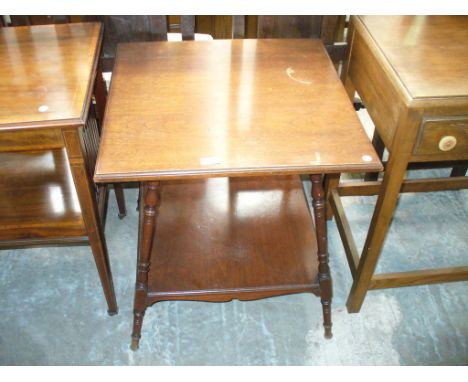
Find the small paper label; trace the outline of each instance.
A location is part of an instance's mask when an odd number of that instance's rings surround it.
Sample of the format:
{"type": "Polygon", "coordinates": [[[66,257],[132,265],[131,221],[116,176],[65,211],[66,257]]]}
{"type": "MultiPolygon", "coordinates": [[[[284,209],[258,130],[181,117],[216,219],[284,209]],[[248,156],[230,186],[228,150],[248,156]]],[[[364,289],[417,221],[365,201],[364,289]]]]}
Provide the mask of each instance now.
{"type": "Polygon", "coordinates": [[[200,160],[200,164],[203,165],[213,165],[222,163],[221,159],[217,157],[201,157],[200,160]]]}

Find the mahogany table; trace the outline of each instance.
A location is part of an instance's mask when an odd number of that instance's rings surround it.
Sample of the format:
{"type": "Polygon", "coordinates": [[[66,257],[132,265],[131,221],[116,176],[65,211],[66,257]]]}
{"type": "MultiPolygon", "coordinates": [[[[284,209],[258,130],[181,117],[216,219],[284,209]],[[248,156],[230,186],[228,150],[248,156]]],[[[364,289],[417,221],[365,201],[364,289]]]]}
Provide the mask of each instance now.
{"type": "Polygon", "coordinates": [[[349,171],[363,172],[381,169],[381,164],[358,119],[322,43],[318,40],[220,40],[207,42],[158,42],[121,44],[118,49],[101,144],[94,178],[96,182],[141,182],[140,226],[132,340],[132,350],[138,349],[143,317],[147,307],[160,300],[228,301],[234,298],[248,300],[293,293],[310,292],[320,296],[323,307],[325,336],[331,337],[331,279],[328,263],[326,223],[322,173],[349,171]],[[311,175],[315,225],[315,230],[301,182],[300,174],[311,175]]]}
{"type": "Polygon", "coordinates": [[[468,280],[468,267],[464,266],[383,274],[374,274],[380,254],[400,193],[452,190],[468,188],[468,177],[464,176],[468,154],[468,16],[365,16],[351,18],[349,36],[349,54],[342,73],[345,86],[352,100],[356,89],[376,126],[377,136],[389,152],[383,181],[340,183],[337,188],[339,176],[330,177],[330,201],[343,241],[354,282],[347,301],[348,312],[359,312],[368,290],[454,281],[468,280]],[[361,257],[359,256],[339,196],[379,195],[361,257]],[[450,178],[405,180],[405,172],[412,164],[449,167],[453,163],[459,164],[450,178]]]}
{"type": "Polygon", "coordinates": [[[0,28],[0,213],[0,249],[5,248],[68,244],[89,244],[95,259],[110,314],[117,314],[117,306],[102,224],[108,192],[106,186],[96,187],[92,180],[99,141],[97,118],[92,101],[93,92],[102,94],[102,81],[95,81],[103,29],[99,23],[78,23],[74,24],[0,28]]]}

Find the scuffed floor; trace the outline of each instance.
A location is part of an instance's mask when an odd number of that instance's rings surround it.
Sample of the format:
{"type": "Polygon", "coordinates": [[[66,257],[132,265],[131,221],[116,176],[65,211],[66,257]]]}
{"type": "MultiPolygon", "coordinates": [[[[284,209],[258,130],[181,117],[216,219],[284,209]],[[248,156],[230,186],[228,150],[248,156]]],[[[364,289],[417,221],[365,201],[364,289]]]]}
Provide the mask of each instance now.
{"type": "MultiPolygon", "coordinates": [[[[351,278],[335,222],[329,222],[329,249],[334,288],[333,313],[333,340],[323,339],[321,304],[315,296],[307,294],[292,295],[247,302],[234,301],[227,303],[181,302],[161,302],[148,309],[144,321],[140,350],[134,353],[129,348],[132,323],[132,305],[135,274],[137,227],[136,189],[126,189],[125,193],[129,214],[124,220],[118,220],[114,194],[110,194],[106,233],[120,313],[115,317],[109,317],[89,246],[0,251],[0,364],[5,365],[468,365],[468,282],[383,290],[369,292],[360,314],[348,314],[344,305],[351,285],[351,278]]],[[[468,265],[468,191],[460,191],[419,194],[402,195],[377,271],[384,272],[443,266],[468,265]]],[[[342,199],[359,247],[363,245],[376,197],[356,197],[342,199]]],[[[429,172],[411,172],[410,177],[420,177],[428,174],[446,176],[450,170],[438,170],[429,172]]],[[[305,182],[306,189],[310,191],[310,184],[305,182]]]]}

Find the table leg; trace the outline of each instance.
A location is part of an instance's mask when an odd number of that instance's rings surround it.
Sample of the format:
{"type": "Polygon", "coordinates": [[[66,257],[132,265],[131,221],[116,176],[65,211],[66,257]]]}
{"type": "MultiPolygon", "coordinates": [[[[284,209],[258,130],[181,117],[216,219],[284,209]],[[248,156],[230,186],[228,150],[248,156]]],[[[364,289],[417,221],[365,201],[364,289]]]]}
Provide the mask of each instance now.
{"type": "Polygon", "coordinates": [[[332,282],[328,262],[327,239],[327,231],[326,210],[324,194],[325,195],[322,185],[322,174],[316,174],[310,176],[312,183],[312,191],[313,205],[315,221],[315,225],[317,240],[319,267],[318,276],[319,280],[321,301],[323,310],[325,335],[326,339],[332,337],[331,307],[332,293],[332,282]]]}
{"type": "MultiPolygon", "coordinates": [[[[372,143],[376,152],[378,155],[380,160],[382,160],[385,148],[384,142],[382,140],[376,129],[375,129],[373,134],[372,143]]],[[[364,180],[367,181],[377,181],[379,175],[378,171],[373,173],[366,173],[365,176],[364,180]]]]}
{"type": "Polygon", "coordinates": [[[355,313],[359,312],[369,288],[370,282],[375,270],[385,238],[393,216],[408,163],[408,159],[398,153],[390,154],[388,164],[386,169],[369,230],[350,293],[347,302],[347,308],[350,313],[355,313]]]}
{"type": "Polygon", "coordinates": [[[126,215],[127,214],[124,195],[122,184],[114,183],[114,190],[118,207],[119,212],[118,217],[122,220],[126,215]]]}
{"type": "Polygon", "coordinates": [[[464,165],[458,165],[460,166],[455,166],[453,167],[451,172],[450,177],[455,177],[464,176],[467,174],[468,166],[464,165]]]}
{"type": "Polygon", "coordinates": [[[137,350],[139,346],[139,342],[141,335],[142,324],[147,305],[148,277],[150,266],[150,259],[155,231],[158,208],[160,200],[159,191],[159,182],[148,182],[145,187],[146,193],[144,201],[145,205],[143,210],[140,210],[141,222],[139,236],[139,245],[137,269],[137,276],[135,288],[134,307],[134,318],[131,348],[133,350],[137,350]]]}
{"type": "Polygon", "coordinates": [[[98,207],[94,187],[89,179],[85,161],[83,144],[78,129],[74,128],[63,129],[62,134],[65,145],[76,190],[80,204],[82,214],[90,244],[108,306],[108,311],[109,315],[116,315],[118,311],[108,254],[105,238],[99,216],[98,207]]]}

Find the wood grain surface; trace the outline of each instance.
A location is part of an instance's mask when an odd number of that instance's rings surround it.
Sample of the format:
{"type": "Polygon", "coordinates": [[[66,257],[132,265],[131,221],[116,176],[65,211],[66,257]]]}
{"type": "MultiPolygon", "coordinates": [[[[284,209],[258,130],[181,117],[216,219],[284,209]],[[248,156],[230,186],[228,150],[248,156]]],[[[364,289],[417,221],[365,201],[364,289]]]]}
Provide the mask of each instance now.
{"type": "Polygon", "coordinates": [[[307,291],[318,292],[317,267],[317,246],[314,233],[314,228],[299,176],[279,176],[273,177],[223,178],[162,182],[157,231],[153,245],[149,278],[149,300],[178,299],[224,301],[234,298],[251,299],[273,295],[307,291]]]}
{"type": "Polygon", "coordinates": [[[357,117],[322,43],[318,40],[219,40],[215,41],[128,43],[119,46],[95,177],[96,182],[156,180],[186,177],[232,176],[295,173],[314,173],[340,171],[369,171],[380,168],[380,163],[357,117]]]}
{"type": "Polygon", "coordinates": [[[468,36],[468,16],[424,16],[361,16],[361,20],[371,33],[373,39],[382,51],[400,79],[413,98],[428,97],[443,97],[466,96],[468,92],[468,81],[461,81],[462,78],[468,78],[468,50],[467,46],[468,36]]]}
{"type": "Polygon", "coordinates": [[[0,184],[0,241],[39,238],[86,236],[86,232],[77,195],[75,190],[66,155],[63,149],[45,151],[5,153],[0,153],[2,180],[0,184]]]}
{"type": "Polygon", "coordinates": [[[28,123],[55,121],[59,120],[84,122],[87,105],[94,78],[94,68],[100,44],[101,27],[99,23],[75,23],[69,24],[0,28],[0,56],[1,60],[0,71],[0,130],[20,125],[25,128],[28,123]]]}

